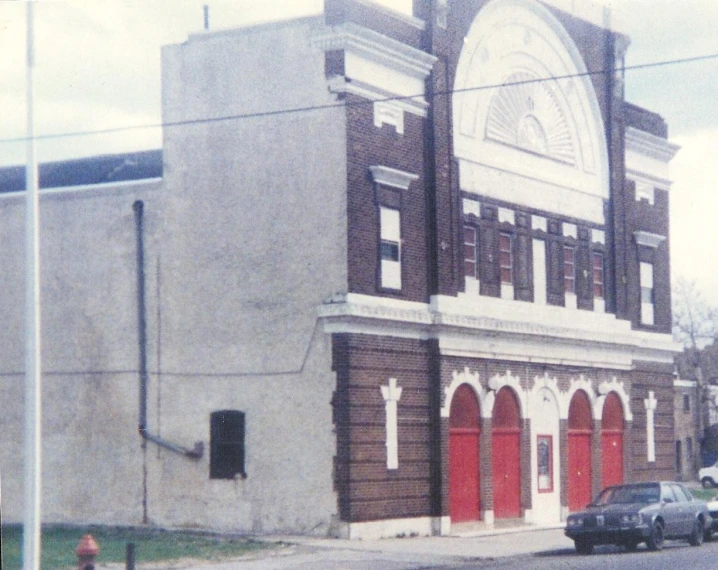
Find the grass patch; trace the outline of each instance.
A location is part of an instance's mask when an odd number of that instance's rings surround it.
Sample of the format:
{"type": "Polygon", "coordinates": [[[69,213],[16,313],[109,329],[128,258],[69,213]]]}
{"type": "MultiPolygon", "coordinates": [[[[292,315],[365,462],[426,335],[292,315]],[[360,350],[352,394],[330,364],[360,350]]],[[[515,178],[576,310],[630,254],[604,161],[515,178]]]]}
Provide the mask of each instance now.
{"type": "MultiPolygon", "coordinates": [[[[83,535],[90,533],[101,547],[96,563],[124,563],[127,543],[135,542],[135,557],[138,568],[144,562],[168,561],[184,558],[194,558],[204,560],[215,560],[239,556],[256,551],[281,546],[276,543],[266,543],[241,537],[231,537],[200,533],[143,528],[122,528],[91,526],[83,527],[43,526],[41,537],[41,569],[77,568],[75,549],[83,535]]],[[[22,566],[22,528],[19,524],[2,526],[2,570],[20,570],[22,566]]]]}

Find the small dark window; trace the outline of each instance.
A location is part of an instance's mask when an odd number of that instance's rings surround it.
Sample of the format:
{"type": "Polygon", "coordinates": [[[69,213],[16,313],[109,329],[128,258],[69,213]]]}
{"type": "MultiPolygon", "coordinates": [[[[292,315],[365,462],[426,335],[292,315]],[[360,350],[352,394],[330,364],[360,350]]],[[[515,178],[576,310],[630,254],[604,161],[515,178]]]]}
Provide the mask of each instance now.
{"type": "Polygon", "coordinates": [[[641,299],[642,303],[647,304],[654,304],[654,292],[653,288],[645,287],[641,287],[641,299]]]}
{"type": "Polygon", "coordinates": [[[684,394],[683,397],[683,411],[685,412],[689,412],[690,410],[690,398],[689,394],[684,394]]]}
{"type": "Polygon", "coordinates": [[[245,415],[242,411],[228,410],[214,412],[211,414],[210,453],[210,479],[234,479],[237,474],[246,479],[245,464],[245,415]]]}
{"type": "Polygon", "coordinates": [[[382,240],[380,246],[380,254],[382,260],[395,261],[399,261],[399,245],[398,243],[382,240]]]}

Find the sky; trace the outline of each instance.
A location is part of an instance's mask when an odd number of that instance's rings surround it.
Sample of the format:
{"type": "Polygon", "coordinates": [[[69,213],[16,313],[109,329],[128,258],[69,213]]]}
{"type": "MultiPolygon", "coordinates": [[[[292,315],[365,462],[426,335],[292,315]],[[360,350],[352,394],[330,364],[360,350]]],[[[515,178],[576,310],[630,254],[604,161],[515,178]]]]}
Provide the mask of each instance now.
{"type": "MultiPolygon", "coordinates": [[[[211,30],[321,12],[323,0],[39,0],[35,12],[35,135],[65,134],[139,125],[158,125],[161,121],[160,46],[179,42],[203,28],[203,4],[209,5],[211,30]]],[[[632,70],[632,66],[718,53],[718,0],[572,0],[608,4],[631,39],[626,62],[626,100],[659,113],[668,121],[670,140],[682,147],[671,163],[671,253],[673,274],[694,281],[710,303],[718,307],[718,255],[712,248],[718,246],[718,190],[718,58],[632,70]]],[[[26,133],[25,2],[21,0],[0,0],[0,166],[25,163],[25,142],[19,141],[26,133]]],[[[109,153],[161,148],[161,128],[145,128],[111,134],[54,138],[37,142],[37,155],[40,162],[109,153]]],[[[406,13],[412,0],[375,0],[379,3],[406,13]]]]}

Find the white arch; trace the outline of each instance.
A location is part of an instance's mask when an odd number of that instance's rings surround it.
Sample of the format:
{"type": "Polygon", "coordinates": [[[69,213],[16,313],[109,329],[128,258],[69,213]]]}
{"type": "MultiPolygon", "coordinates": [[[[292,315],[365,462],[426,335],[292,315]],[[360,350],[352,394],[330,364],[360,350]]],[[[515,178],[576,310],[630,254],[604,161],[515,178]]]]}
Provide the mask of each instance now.
{"type": "Polygon", "coordinates": [[[440,411],[440,416],[444,418],[449,418],[451,405],[454,394],[461,384],[466,384],[472,387],[479,401],[480,411],[482,417],[487,417],[485,410],[489,410],[493,408],[493,401],[494,395],[486,390],[480,383],[480,376],[478,372],[471,372],[467,366],[463,371],[452,371],[452,383],[444,389],[444,401],[440,411]]]}
{"type": "Polygon", "coordinates": [[[602,116],[596,95],[581,54],[570,36],[552,13],[535,0],[493,0],[480,10],[469,30],[456,70],[453,100],[454,150],[460,165],[461,189],[511,201],[600,223],[604,223],[603,202],[609,195],[608,155],[602,116]],[[487,122],[492,102],[504,92],[510,97],[511,88],[485,89],[491,85],[501,85],[511,76],[540,79],[550,77],[559,79],[527,84],[526,89],[536,89],[536,98],[552,102],[544,106],[545,117],[532,117],[545,125],[561,123],[561,134],[567,140],[560,153],[566,160],[562,162],[551,155],[526,151],[527,145],[509,145],[509,135],[487,136],[487,122]]]}
{"type": "Polygon", "coordinates": [[[521,379],[517,376],[513,376],[510,370],[506,370],[508,371],[503,375],[498,374],[492,377],[489,381],[489,388],[492,392],[491,408],[487,412],[485,416],[482,409],[482,416],[484,417],[493,417],[493,407],[495,395],[504,387],[510,387],[515,394],[519,405],[520,417],[522,420],[528,418],[528,402],[527,404],[528,395],[527,391],[521,387],[521,379]]]}
{"type": "Polygon", "coordinates": [[[602,382],[597,389],[600,395],[597,399],[596,405],[597,413],[596,417],[601,419],[604,404],[607,396],[610,392],[615,392],[618,396],[622,404],[625,421],[632,422],[633,418],[630,406],[630,399],[626,391],[625,392],[624,382],[619,382],[615,376],[612,380],[602,382]]]}
{"type": "Polygon", "coordinates": [[[529,401],[532,405],[538,397],[539,398],[541,391],[545,389],[550,391],[558,406],[559,418],[563,417],[562,412],[565,405],[565,394],[561,392],[558,386],[558,381],[555,377],[550,378],[546,372],[543,376],[536,376],[534,379],[534,384],[528,393],[529,401]]]}
{"type": "Polygon", "coordinates": [[[592,381],[587,379],[581,374],[578,379],[572,378],[570,381],[570,386],[566,396],[565,414],[561,419],[568,419],[568,414],[571,400],[577,391],[582,390],[588,395],[593,421],[600,416],[600,409],[597,405],[598,397],[592,385],[592,381]]]}

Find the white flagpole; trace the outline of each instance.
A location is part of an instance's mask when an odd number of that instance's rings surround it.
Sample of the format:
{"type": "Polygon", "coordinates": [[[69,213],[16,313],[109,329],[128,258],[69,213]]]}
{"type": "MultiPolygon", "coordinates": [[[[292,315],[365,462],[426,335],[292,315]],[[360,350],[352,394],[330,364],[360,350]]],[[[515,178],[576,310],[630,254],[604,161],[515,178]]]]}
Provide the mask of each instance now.
{"type": "Polygon", "coordinates": [[[38,172],[34,138],[33,84],[34,62],[34,0],[28,0],[27,5],[27,151],[26,164],[26,337],[25,374],[25,451],[23,553],[23,570],[40,570],[41,507],[41,371],[40,346],[39,233],[38,172]]]}

